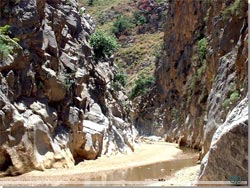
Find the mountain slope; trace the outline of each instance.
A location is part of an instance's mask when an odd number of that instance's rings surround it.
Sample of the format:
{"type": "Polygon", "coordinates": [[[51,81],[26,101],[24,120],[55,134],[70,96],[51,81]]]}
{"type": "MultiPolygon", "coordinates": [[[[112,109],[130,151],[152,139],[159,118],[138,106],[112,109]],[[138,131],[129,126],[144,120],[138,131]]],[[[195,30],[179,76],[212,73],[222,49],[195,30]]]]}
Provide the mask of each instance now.
{"type": "Polygon", "coordinates": [[[115,35],[114,30],[116,23],[120,23],[125,30],[116,36],[121,45],[120,49],[115,54],[115,63],[123,70],[127,73],[127,83],[125,87],[128,94],[131,94],[131,90],[134,86],[140,75],[153,76],[155,69],[155,63],[160,55],[160,50],[162,46],[163,32],[163,19],[167,12],[168,6],[167,1],[145,0],[133,1],[135,0],[99,0],[93,1],[93,5],[89,5],[89,0],[81,0],[80,2],[86,9],[86,13],[92,15],[96,24],[96,30],[101,30],[110,35],[115,35]],[[119,19],[121,17],[124,19],[119,19]]]}

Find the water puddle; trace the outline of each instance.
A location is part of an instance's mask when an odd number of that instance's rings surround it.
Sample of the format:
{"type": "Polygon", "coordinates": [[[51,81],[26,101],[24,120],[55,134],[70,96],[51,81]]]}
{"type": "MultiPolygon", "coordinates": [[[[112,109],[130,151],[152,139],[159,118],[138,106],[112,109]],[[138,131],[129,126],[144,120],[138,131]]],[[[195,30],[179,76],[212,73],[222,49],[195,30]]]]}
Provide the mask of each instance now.
{"type": "Polygon", "coordinates": [[[195,166],[197,161],[198,156],[198,152],[195,150],[185,148],[182,154],[176,157],[176,159],[169,161],[160,162],[143,166],[134,167],[130,168],[114,170],[105,172],[96,173],[94,177],[90,177],[86,176],[81,180],[86,181],[137,181],[154,180],[158,180],[162,178],[167,179],[168,179],[175,174],[175,172],[181,169],[186,167],[195,166]]]}

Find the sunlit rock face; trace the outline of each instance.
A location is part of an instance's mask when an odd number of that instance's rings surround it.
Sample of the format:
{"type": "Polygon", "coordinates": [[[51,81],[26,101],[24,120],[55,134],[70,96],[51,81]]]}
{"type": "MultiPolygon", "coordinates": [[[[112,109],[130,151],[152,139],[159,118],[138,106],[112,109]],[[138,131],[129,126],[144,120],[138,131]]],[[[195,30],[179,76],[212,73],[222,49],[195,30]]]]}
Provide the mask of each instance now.
{"type": "Polygon", "coordinates": [[[83,12],[79,13],[80,8],[75,0],[28,0],[12,1],[2,0],[0,4],[0,26],[11,25],[9,38],[13,43],[13,52],[0,59],[0,170],[6,170],[12,174],[19,174],[35,169],[41,170],[48,168],[70,167],[77,163],[86,159],[95,159],[102,154],[111,154],[115,152],[129,152],[133,149],[134,129],[128,121],[128,114],[122,107],[129,101],[122,91],[117,92],[112,89],[111,84],[116,69],[111,61],[103,62],[94,62],[92,58],[93,52],[89,45],[89,37],[95,26],[91,17],[83,12]],[[14,38],[19,38],[19,43],[14,43],[14,38]]]}
{"type": "MultiPolygon", "coordinates": [[[[165,22],[164,47],[163,45],[162,56],[157,63],[155,72],[156,82],[154,88],[147,94],[141,98],[137,98],[134,107],[133,121],[140,134],[145,135],[160,135],[170,142],[177,142],[181,145],[199,149],[201,150],[200,158],[203,158],[210,148],[211,142],[216,130],[226,123],[226,118],[236,105],[246,96],[247,90],[247,61],[248,47],[247,1],[238,1],[229,0],[225,1],[169,1],[169,7],[165,22]]],[[[246,134],[247,129],[241,129],[238,134],[246,134]]],[[[242,158],[246,156],[246,152],[242,152],[242,158]]],[[[230,147],[225,146],[224,150],[230,150],[230,147]]],[[[246,171],[242,170],[243,175],[246,171]]]]}
{"type": "Polygon", "coordinates": [[[248,181],[248,116],[248,96],[238,104],[227,117],[225,122],[217,129],[213,136],[210,148],[208,152],[205,156],[202,161],[201,170],[199,179],[203,181],[228,181],[237,176],[241,178],[240,182],[241,181],[248,181]]]}

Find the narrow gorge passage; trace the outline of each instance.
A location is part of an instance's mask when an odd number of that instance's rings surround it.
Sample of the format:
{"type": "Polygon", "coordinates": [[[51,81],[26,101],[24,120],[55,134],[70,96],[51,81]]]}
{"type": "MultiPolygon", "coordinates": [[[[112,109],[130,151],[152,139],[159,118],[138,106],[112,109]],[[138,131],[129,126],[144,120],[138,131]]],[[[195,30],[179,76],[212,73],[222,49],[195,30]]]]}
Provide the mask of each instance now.
{"type": "Polygon", "coordinates": [[[38,184],[81,184],[86,180],[93,181],[153,181],[151,185],[168,185],[163,180],[174,180],[170,185],[178,185],[178,181],[189,182],[193,181],[206,182],[225,182],[234,184],[229,180],[237,178],[241,180],[242,185],[248,184],[248,149],[249,137],[248,114],[249,96],[248,65],[248,0],[87,0],[0,0],[0,186],[13,183],[18,185],[31,183],[38,184]]]}

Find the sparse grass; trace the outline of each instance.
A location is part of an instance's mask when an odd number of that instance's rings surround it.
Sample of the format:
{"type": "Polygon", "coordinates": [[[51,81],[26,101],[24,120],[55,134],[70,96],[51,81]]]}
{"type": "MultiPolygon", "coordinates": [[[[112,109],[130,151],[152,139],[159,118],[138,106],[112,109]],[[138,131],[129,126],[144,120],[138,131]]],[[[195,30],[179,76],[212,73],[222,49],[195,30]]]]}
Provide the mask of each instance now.
{"type": "Polygon", "coordinates": [[[93,5],[89,6],[89,0],[79,0],[79,4],[85,7],[86,8],[86,12],[92,16],[93,16],[96,21],[97,21],[99,16],[104,12],[108,11],[109,10],[113,7],[117,7],[120,4],[128,3],[130,1],[128,0],[122,0],[124,1],[118,0],[95,0],[93,1],[93,5]]]}
{"type": "Polygon", "coordinates": [[[164,45],[163,44],[163,39],[154,49],[153,55],[158,59],[162,56],[163,49],[164,45]]]}
{"type": "Polygon", "coordinates": [[[98,25],[97,28],[97,30],[101,30],[108,35],[113,35],[111,28],[112,28],[113,24],[113,23],[111,20],[110,22],[106,22],[102,25],[98,25]]]}
{"type": "Polygon", "coordinates": [[[163,32],[157,32],[159,33],[148,34],[134,35],[134,42],[129,45],[131,46],[120,48],[119,50],[116,54],[118,62],[124,67],[128,74],[128,86],[133,83],[136,78],[136,75],[144,73],[151,75],[153,75],[153,73],[155,69],[155,62],[156,54],[161,55],[161,50],[163,38],[163,32]]]}
{"type": "Polygon", "coordinates": [[[85,5],[93,4],[89,6],[96,6],[100,7],[101,6],[106,6],[104,7],[109,6],[115,5],[113,4],[120,1],[118,0],[92,0],[92,2],[89,1],[91,0],[79,0],[79,2],[85,5]]]}
{"type": "Polygon", "coordinates": [[[197,73],[198,79],[200,79],[202,74],[205,72],[206,68],[206,60],[203,60],[202,65],[198,70],[197,68],[197,73]]]}

